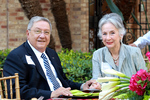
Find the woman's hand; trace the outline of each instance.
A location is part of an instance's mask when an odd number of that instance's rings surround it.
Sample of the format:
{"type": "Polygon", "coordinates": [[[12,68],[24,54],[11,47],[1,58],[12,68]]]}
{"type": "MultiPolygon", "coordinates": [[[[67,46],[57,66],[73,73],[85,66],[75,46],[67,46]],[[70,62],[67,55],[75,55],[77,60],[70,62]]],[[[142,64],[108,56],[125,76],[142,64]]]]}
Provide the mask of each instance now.
{"type": "Polygon", "coordinates": [[[83,87],[83,90],[92,89],[101,89],[101,87],[99,83],[97,82],[95,81],[97,80],[90,80],[86,82],[83,87]]]}
{"type": "Polygon", "coordinates": [[[90,89],[99,89],[100,91],[101,87],[101,86],[98,82],[94,82],[94,84],[93,82],[89,88],[90,89]]]}

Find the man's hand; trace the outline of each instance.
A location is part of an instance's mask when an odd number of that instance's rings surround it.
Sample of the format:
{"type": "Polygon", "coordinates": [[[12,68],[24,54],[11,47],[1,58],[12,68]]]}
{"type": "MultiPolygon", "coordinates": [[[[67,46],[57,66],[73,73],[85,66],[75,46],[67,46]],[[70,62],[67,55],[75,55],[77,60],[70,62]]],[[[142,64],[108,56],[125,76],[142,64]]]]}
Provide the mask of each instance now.
{"type": "Polygon", "coordinates": [[[128,45],[131,45],[129,46],[137,47],[134,43],[128,45]]]}
{"type": "Polygon", "coordinates": [[[69,87],[67,88],[61,87],[57,89],[51,93],[51,98],[55,98],[61,95],[68,96],[73,96],[71,92],[70,93],[71,88],[69,87]]]}
{"type": "Polygon", "coordinates": [[[83,90],[92,89],[101,89],[101,87],[99,83],[97,82],[95,81],[97,80],[90,80],[86,82],[83,86],[83,90]]]}

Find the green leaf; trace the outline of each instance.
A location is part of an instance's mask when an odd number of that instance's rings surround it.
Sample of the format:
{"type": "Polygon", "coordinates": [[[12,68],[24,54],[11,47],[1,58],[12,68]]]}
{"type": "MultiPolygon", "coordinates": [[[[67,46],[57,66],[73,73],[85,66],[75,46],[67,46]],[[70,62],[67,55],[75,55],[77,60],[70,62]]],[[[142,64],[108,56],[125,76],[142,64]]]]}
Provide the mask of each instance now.
{"type": "Polygon", "coordinates": [[[127,93],[123,93],[119,95],[112,98],[123,99],[128,99],[128,97],[127,93]]]}
{"type": "Polygon", "coordinates": [[[11,50],[10,49],[6,49],[4,50],[0,50],[0,68],[3,68],[4,63],[8,54],[9,54],[11,50]]]}
{"type": "Polygon", "coordinates": [[[142,80],[140,80],[136,82],[139,84],[142,83],[142,80]]]}
{"type": "Polygon", "coordinates": [[[124,20],[123,14],[122,13],[119,9],[114,3],[112,0],[106,0],[107,3],[110,9],[113,13],[116,13],[121,16],[122,20],[124,20]]]}

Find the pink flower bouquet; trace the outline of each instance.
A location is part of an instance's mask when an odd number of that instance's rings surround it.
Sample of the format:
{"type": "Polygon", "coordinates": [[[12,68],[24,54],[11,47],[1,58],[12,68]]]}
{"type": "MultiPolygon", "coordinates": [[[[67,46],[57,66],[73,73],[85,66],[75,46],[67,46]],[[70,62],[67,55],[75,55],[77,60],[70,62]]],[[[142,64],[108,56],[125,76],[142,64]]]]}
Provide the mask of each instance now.
{"type": "Polygon", "coordinates": [[[150,73],[145,71],[146,70],[140,69],[134,76],[133,74],[130,80],[130,83],[129,88],[131,91],[135,91],[138,95],[144,95],[144,93],[150,89],[150,73]]]}

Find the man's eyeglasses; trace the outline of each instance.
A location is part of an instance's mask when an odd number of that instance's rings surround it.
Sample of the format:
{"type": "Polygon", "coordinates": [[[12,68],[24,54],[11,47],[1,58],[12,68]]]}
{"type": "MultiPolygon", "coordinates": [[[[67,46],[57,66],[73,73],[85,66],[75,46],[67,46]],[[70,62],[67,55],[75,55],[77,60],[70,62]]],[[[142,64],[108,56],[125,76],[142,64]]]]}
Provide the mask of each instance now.
{"type": "Polygon", "coordinates": [[[30,30],[28,31],[33,31],[37,34],[41,34],[42,32],[46,35],[49,35],[50,33],[50,31],[37,30],[30,30]]]}

